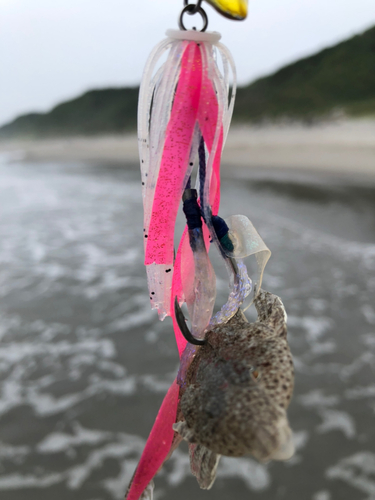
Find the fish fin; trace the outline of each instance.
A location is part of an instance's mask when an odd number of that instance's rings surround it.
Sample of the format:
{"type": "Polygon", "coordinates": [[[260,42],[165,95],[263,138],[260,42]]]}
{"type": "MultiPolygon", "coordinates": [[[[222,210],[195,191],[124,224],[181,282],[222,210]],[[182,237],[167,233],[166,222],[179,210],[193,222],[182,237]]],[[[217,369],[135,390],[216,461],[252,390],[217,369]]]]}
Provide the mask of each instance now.
{"type": "Polygon", "coordinates": [[[174,431],[179,433],[183,439],[190,443],[193,443],[195,439],[194,431],[188,427],[188,426],[185,421],[181,421],[176,423],[172,425],[174,431]]]}
{"type": "Polygon", "coordinates": [[[274,329],[277,336],[286,336],[287,328],[286,330],[287,316],[284,305],[279,297],[264,290],[260,289],[254,300],[255,305],[258,315],[258,321],[266,324],[270,326],[274,329]]]}
{"type": "Polygon", "coordinates": [[[217,469],[221,455],[214,453],[204,446],[199,444],[191,443],[189,447],[190,465],[192,474],[196,477],[199,485],[201,489],[210,489],[215,481],[217,469]]]}
{"type": "Polygon", "coordinates": [[[260,427],[257,433],[256,440],[251,453],[259,462],[266,463],[272,460],[278,460],[282,461],[290,459],[293,455],[295,451],[292,432],[290,428],[286,413],[284,409],[278,408],[279,418],[271,425],[260,427]]]}
{"type": "Polygon", "coordinates": [[[148,484],[146,488],[143,492],[140,498],[140,500],[153,500],[154,481],[151,480],[149,484],[148,484]]]}

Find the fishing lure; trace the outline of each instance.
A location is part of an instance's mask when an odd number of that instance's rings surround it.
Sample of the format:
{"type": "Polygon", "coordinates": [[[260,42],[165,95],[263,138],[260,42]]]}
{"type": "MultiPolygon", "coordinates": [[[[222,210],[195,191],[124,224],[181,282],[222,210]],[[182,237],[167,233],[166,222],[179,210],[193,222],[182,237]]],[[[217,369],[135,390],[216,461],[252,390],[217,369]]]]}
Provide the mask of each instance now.
{"type": "MultiPolygon", "coordinates": [[[[207,201],[206,211],[210,220],[209,211],[217,215],[220,201],[220,160],[223,143],[227,133],[233,108],[236,83],[234,66],[231,56],[225,47],[219,43],[220,35],[215,33],[167,30],[168,38],[160,43],[153,51],[146,66],[140,90],[138,119],[144,211],[144,229],[145,261],[152,307],[158,310],[161,320],[171,313],[172,278],[177,283],[174,267],[179,265],[180,253],[174,263],[174,227],[181,198],[190,178],[198,150],[198,146],[201,136],[208,151],[204,183],[200,187],[207,201]],[[165,50],[169,51],[167,60],[154,75],[154,69],[165,50]],[[234,77],[231,99],[228,101],[229,79],[229,66],[232,70],[234,77]],[[220,74],[215,60],[217,53],[223,59],[224,75],[220,74]]],[[[180,290],[175,287],[174,292],[180,294],[180,290]]]]}
{"type": "MultiPolygon", "coordinates": [[[[235,67],[228,49],[220,43],[220,33],[206,32],[207,16],[199,5],[185,5],[180,18],[181,31],[167,30],[167,37],[154,48],[146,65],[140,89],[138,115],[138,133],[144,212],[144,248],[151,307],[158,311],[160,320],[171,315],[181,362],[179,371],[163,402],[126,495],[127,500],[152,499],[152,479],[183,438],[190,442],[191,468],[202,488],[209,488],[214,480],[218,457],[222,454],[238,456],[248,452],[261,459],[289,455],[281,451],[290,436],[285,415],[286,403],[271,403],[272,396],[266,377],[272,370],[265,370],[260,386],[251,373],[254,363],[271,363],[273,348],[264,347],[287,342],[283,339],[271,340],[277,323],[283,315],[283,307],[278,298],[259,292],[264,268],[271,254],[247,216],[233,216],[224,221],[218,214],[220,203],[220,161],[233,110],[236,87],[235,67]],[[234,394],[242,398],[241,391],[251,392],[255,401],[267,401],[268,408],[253,422],[260,422],[265,414],[263,430],[272,428],[273,434],[267,444],[252,426],[253,439],[247,439],[248,448],[233,451],[214,443],[226,440],[226,425],[236,396],[229,391],[225,397],[209,381],[222,379],[227,372],[229,388],[240,365],[246,381],[234,394]],[[202,415],[192,413],[191,405],[198,393],[211,393],[211,399],[225,400],[217,418],[224,421],[221,433],[206,440],[196,429],[202,424],[202,415]],[[216,247],[229,273],[230,289],[228,300],[217,313],[213,314],[216,295],[216,277],[208,255],[211,243],[216,247]],[[261,321],[256,327],[249,326],[239,310],[251,296],[252,284],[243,259],[255,254],[258,274],[257,291],[253,296],[261,321]],[[175,223],[181,200],[187,223],[176,254],[174,250],[175,223]],[[202,32],[184,29],[183,14],[201,13],[205,26],[202,32]],[[227,364],[225,369],[212,374],[209,368],[220,352],[237,353],[227,364]],[[226,351],[219,351],[212,341],[233,341],[226,351]],[[191,328],[187,327],[180,305],[186,302],[191,328]],[[252,356],[243,357],[237,343],[248,346],[252,356]],[[258,452],[256,442],[267,449],[266,454],[258,452]],[[263,332],[257,345],[254,332],[263,332]],[[168,56],[164,64],[159,62],[166,51],[168,56]],[[195,189],[191,185],[196,170],[195,189]],[[200,388],[196,394],[193,389],[197,383],[200,388]],[[273,314],[274,306],[279,313],[273,314]]],[[[246,15],[244,0],[211,0],[215,7],[229,17],[238,18],[246,15]]],[[[260,406],[252,403],[248,403],[255,413],[260,406]]],[[[206,430],[212,422],[209,418],[203,426],[206,430]]]]}

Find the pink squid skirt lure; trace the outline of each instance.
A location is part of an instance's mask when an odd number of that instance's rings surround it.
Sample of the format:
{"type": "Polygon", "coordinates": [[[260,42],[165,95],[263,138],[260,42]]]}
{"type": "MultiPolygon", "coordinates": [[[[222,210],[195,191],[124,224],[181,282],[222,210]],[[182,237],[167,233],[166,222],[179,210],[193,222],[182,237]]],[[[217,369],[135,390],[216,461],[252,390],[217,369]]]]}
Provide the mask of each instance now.
{"type": "MultiPolygon", "coordinates": [[[[152,479],[183,437],[171,428],[176,421],[180,390],[185,384],[185,376],[196,352],[194,344],[202,340],[208,327],[228,322],[250,294],[252,287],[243,258],[255,254],[258,271],[258,291],[261,285],[263,270],[270,256],[270,252],[246,216],[232,216],[225,223],[218,216],[220,200],[220,164],[222,151],[232,115],[236,85],[235,68],[229,52],[220,42],[220,34],[191,31],[168,31],[168,38],[155,47],[146,65],[140,90],[138,122],[139,149],[141,162],[144,225],[143,229],[145,257],[151,306],[158,311],[161,321],[167,316],[172,316],[175,335],[181,361],[179,373],[165,397],[126,495],[127,500],[152,500],[152,479]],[[214,242],[223,258],[231,277],[230,293],[227,303],[213,317],[213,311],[216,295],[216,277],[207,253],[210,242],[214,242]],[[198,226],[185,228],[176,255],[174,249],[174,235],[176,218],[181,202],[182,194],[200,193],[200,198],[193,203],[198,212],[198,226]],[[191,324],[191,334],[195,341],[189,344],[179,328],[175,308],[186,302],[191,324]],[[219,219],[223,222],[232,245],[232,250],[225,246],[214,225],[219,219]],[[199,157],[199,172],[196,183],[196,190],[191,189],[191,173],[199,157]],[[160,57],[169,50],[166,62],[160,66],[160,57]],[[229,79],[231,75],[232,90],[229,98],[229,79]],[[216,63],[220,58],[222,73],[216,63]]],[[[189,224],[188,215],[184,199],[184,210],[189,224]]]]}
{"type": "MultiPolygon", "coordinates": [[[[220,162],[223,145],[228,131],[234,104],[236,81],[234,64],[228,50],[220,42],[221,34],[167,30],[168,38],[155,47],[146,65],[140,90],[138,118],[138,136],[141,165],[144,218],[143,234],[148,284],[152,308],[158,310],[160,320],[172,315],[177,345],[181,357],[187,343],[176,322],[174,312],[174,297],[181,303],[186,300],[190,314],[197,319],[194,335],[200,338],[211,320],[216,294],[215,276],[206,250],[194,255],[189,245],[187,228],[183,233],[176,256],[174,256],[174,235],[175,223],[182,196],[197,158],[199,141],[203,137],[207,154],[206,177],[201,190],[213,215],[218,213],[220,201],[220,162]],[[164,52],[169,51],[167,60],[162,66],[156,69],[164,52]],[[223,73],[218,69],[217,58],[222,60],[223,73]],[[229,79],[232,75],[232,92],[229,100],[229,79]],[[203,287],[197,301],[197,286],[203,287]]],[[[174,434],[172,426],[175,422],[179,395],[179,386],[175,380],[164,399],[126,496],[126,500],[136,500],[148,497],[148,485],[170,453],[174,434]]],[[[203,232],[206,249],[209,244],[209,229],[204,225],[203,232]]],[[[191,316],[193,332],[195,323],[191,316]]]]}

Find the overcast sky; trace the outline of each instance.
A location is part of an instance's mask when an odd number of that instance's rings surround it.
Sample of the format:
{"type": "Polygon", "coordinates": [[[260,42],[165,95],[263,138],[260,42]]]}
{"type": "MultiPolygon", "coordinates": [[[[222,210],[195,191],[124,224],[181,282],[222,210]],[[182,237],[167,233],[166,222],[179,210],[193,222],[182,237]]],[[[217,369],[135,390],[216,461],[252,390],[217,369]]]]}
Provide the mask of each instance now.
{"type": "MultiPolygon", "coordinates": [[[[23,112],[46,111],[63,100],[74,97],[89,89],[113,86],[135,85],[139,83],[146,58],[155,44],[163,38],[167,28],[177,28],[177,18],[183,4],[183,0],[0,0],[0,125],[23,112]]],[[[248,19],[242,22],[234,22],[221,17],[207,4],[205,8],[209,18],[209,30],[221,31],[223,40],[235,57],[240,84],[247,83],[257,77],[271,72],[287,63],[358,33],[375,24],[374,0],[250,0],[248,19]]]]}

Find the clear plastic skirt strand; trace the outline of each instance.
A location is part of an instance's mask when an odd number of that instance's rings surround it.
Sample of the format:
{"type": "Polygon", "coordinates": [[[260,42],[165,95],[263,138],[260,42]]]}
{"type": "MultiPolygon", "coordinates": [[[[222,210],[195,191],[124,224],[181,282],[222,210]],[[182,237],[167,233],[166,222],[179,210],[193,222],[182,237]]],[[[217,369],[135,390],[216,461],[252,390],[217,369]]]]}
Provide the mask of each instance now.
{"type": "Polygon", "coordinates": [[[143,231],[148,283],[152,308],[157,309],[161,320],[171,313],[171,294],[174,265],[174,226],[183,191],[190,176],[196,158],[199,133],[203,135],[208,153],[204,192],[213,213],[218,212],[220,179],[219,174],[221,153],[228,130],[233,109],[236,86],[236,77],[234,64],[229,52],[219,41],[221,35],[214,33],[184,32],[169,30],[167,39],[159,43],[152,52],[146,65],[140,90],[138,118],[138,135],[141,164],[144,217],[143,231]],[[167,52],[167,60],[161,64],[164,53],[167,52]]]}

